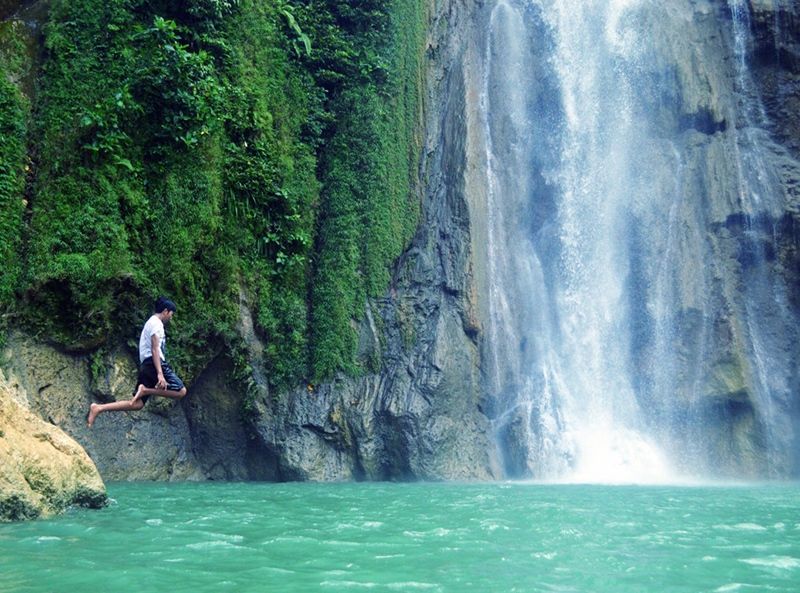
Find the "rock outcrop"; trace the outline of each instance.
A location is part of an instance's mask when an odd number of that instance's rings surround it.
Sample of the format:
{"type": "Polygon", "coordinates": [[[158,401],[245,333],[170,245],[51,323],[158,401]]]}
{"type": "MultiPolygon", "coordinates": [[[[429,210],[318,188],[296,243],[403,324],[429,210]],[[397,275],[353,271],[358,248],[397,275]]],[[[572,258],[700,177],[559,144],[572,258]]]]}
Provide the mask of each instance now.
{"type": "Polygon", "coordinates": [[[101,413],[91,430],[86,424],[87,409],[93,401],[106,402],[130,399],[134,391],[137,372],[134,358],[124,347],[99,357],[66,353],[21,335],[15,334],[10,337],[5,357],[8,361],[9,378],[32,411],[47,421],[62,428],[85,448],[106,480],[190,480],[223,479],[234,480],[261,479],[266,477],[260,467],[257,442],[247,436],[242,394],[231,386],[229,365],[222,359],[216,361],[191,384],[187,397],[180,401],[152,397],[141,412],[101,413]]]}
{"type": "MultiPolygon", "coordinates": [[[[189,384],[189,395],[182,401],[151,400],[142,412],[103,414],[91,430],[84,424],[89,402],[128,399],[135,386],[135,358],[123,346],[102,356],[67,354],[29,338],[13,334],[8,341],[9,370],[16,397],[46,422],[61,427],[84,446],[106,480],[262,479],[275,480],[489,479],[502,477],[508,469],[498,462],[485,384],[486,327],[486,201],[480,138],[478,85],[483,83],[475,66],[484,51],[479,33],[488,3],[443,0],[431,3],[424,119],[424,148],[420,171],[421,223],[411,245],[395,265],[387,294],[366,304],[359,331],[360,357],[378,371],[356,378],[345,376],[285,393],[269,393],[260,359],[264,346],[253,328],[251,310],[242,296],[240,329],[253,371],[252,393],[245,395],[233,378],[232,364],[223,353],[189,384]]],[[[679,363],[703,359],[696,373],[675,373],[671,400],[651,400],[644,389],[640,404],[661,419],[667,418],[672,439],[686,442],[685,455],[703,457],[710,468],[737,475],[760,475],[766,440],[790,453],[772,461],[781,475],[798,473],[790,459],[798,443],[791,424],[798,414],[797,330],[759,308],[766,296],[753,293],[749,311],[743,311],[741,293],[766,278],[752,262],[756,250],[766,257],[769,278],[778,278],[785,311],[795,322],[800,311],[800,254],[796,230],[800,208],[800,109],[800,28],[797,8],[767,0],[751,0],[752,36],[746,49],[755,94],[763,98],[771,143],[768,158],[787,194],[774,201],[787,207],[745,213],[730,186],[736,175],[731,136],[756,127],[735,118],[737,100],[721,92],[737,76],[727,9],[722,3],[697,0],[690,11],[666,4],[681,43],[660,23],[652,23],[653,40],[665,53],[652,70],[653,80],[665,84],[664,93],[653,93],[653,134],[677,139],[687,152],[678,191],[689,197],[676,209],[673,224],[682,231],[679,248],[687,264],[676,276],[675,299],[669,314],[675,323],[675,341],[669,345],[679,363]],[[764,355],[785,363],[778,378],[761,379],[751,360],[755,330],[782,335],[764,355]],[[753,384],[760,380],[775,388],[774,427],[764,425],[764,402],[754,398],[753,384]],[[661,108],[661,102],[680,105],[679,113],[661,108]],[[761,328],[741,322],[746,318],[763,320],[761,328]]],[[[650,233],[662,233],[665,219],[633,204],[631,214],[642,230],[630,241],[641,261],[658,259],[650,233]]],[[[653,170],[648,185],[674,183],[673,169],[653,170]]],[[[508,441],[522,441],[525,431],[510,427],[508,441]]],[[[656,382],[657,377],[646,376],[643,384],[656,382]]],[[[0,448],[11,439],[0,435],[0,448]]],[[[512,463],[525,468],[526,458],[512,463]]]]}
{"type": "Polygon", "coordinates": [[[339,377],[333,382],[307,388],[273,398],[264,391],[255,403],[254,432],[270,459],[274,479],[342,480],[347,479],[486,479],[499,476],[492,452],[489,422],[481,409],[480,363],[477,340],[480,329],[475,309],[475,289],[472,265],[473,225],[482,223],[471,215],[465,172],[467,88],[464,78],[466,47],[472,24],[469,6],[456,0],[438,3],[429,28],[427,110],[424,123],[425,149],[421,172],[426,182],[422,197],[422,220],[411,246],[397,263],[386,297],[368,302],[360,329],[361,356],[366,360],[380,360],[381,372],[358,378],[339,377]]]}
{"type": "MultiPolygon", "coordinates": [[[[796,454],[799,415],[797,366],[800,272],[797,227],[800,210],[800,150],[800,118],[794,106],[800,84],[800,21],[797,7],[769,0],[752,0],[739,15],[723,4],[699,4],[691,31],[697,31],[709,48],[707,65],[695,60],[679,91],[686,97],[706,95],[706,104],[684,105],[684,122],[695,122],[686,130],[688,162],[683,191],[698,198],[687,204],[680,225],[706,237],[705,255],[696,261],[698,250],[684,254],[680,310],[675,312],[677,335],[683,336],[676,344],[684,370],[676,379],[675,439],[685,447],[684,456],[704,456],[707,473],[755,477],[795,475],[800,461],[796,454]],[[707,112],[706,126],[695,116],[707,112]],[[691,278],[706,277],[706,282],[693,282],[691,278]],[[680,426],[693,417],[692,427],[680,426]],[[705,334],[697,329],[705,323],[705,334]]],[[[670,406],[669,402],[651,402],[662,412],[670,406]]]]}
{"type": "MultiPolygon", "coordinates": [[[[495,389],[484,409],[508,428],[497,433],[508,453],[504,467],[512,475],[536,475],[542,464],[536,452],[564,460],[554,472],[568,471],[576,457],[570,440],[594,421],[582,414],[593,395],[620,424],[630,423],[669,451],[679,471],[743,477],[796,475],[800,412],[797,364],[800,311],[798,307],[797,213],[800,206],[796,108],[798,27],[797,10],[781,2],[697,2],[580,7],[582,3],[490,2],[474,10],[487,13],[499,30],[496,53],[484,53],[516,72],[479,72],[487,82],[486,114],[493,138],[492,155],[500,164],[492,173],[499,204],[517,206],[494,217],[505,221],[505,247],[486,256],[474,249],[473,266],[479,271],[488,267],[480,258],[494,258],[497,268],[513,270],[502,283],[478,274],[479,303],[489,301],[495,287],[504,294],[496,308],[514,312],[497,322],[501,339],[480,352],[486,375],[516,379],[495,389]],[[555,159],[548,152],[547,137],[565,138],[555,159]],[[516,285],[515,280],[534,267],[535,283],[516,285]],[[548,81],[546,64],[556,63],[556,85],[548,81]],[[526,379],[536,384],[534,391],[517,398],[526,379]],[[528,85],[507,104],[502,100],[521,86],[528,85]],[[627,410],[613,394],[623,394],[632,407],[627,410]],[[493,351],[499,368],[488,369],[493,351]],[[582,46],[595,35],[598,47],[582,46]]],[[[467,169],[487,170],[479,154],[471,153],[467,169]]],[[[477,186],[489,187],[487,179],[477,178],[467,186],[480,205],[477,186]]],[[[492,333],[492,321],[480,306],[484,338],[492,333]]],[[[480,133],[480,119],[466,127],[468,138],[480,133]]],[[[476,216],[471,216],[472,230],[481,230],[476,216]]]]}
{"type": "Polygon", "coordinates": [[[71,506],[99,508],[107,504],[107,496],[103,482],[94,464],[79,444],[54,425],[46,423],[29,410],[0,373],[0,521],[21,520],[48,516],[62,511],[71,506]]]}
{"type": "MultiPolygon", "coordinates": [[[[106,346],[107,351],[88,354],[61,351],[38,339],[16,334],[9,336],[6,355],[10,375],[32,411],[48,422],[59,426],[83,445],[107,480],[297,479],[483,479],[496,475],[490,455],[488,423],[480,408],[479,361],[471,263],[471,222],[464,184],[464,112],[467,92],[463,79],[463,49],[459,38],[470,29],[469,3],[449,0],[431,6],[431,31],[427,49],[429,73],[424,126],[425,152],[419,175],[428,182],[420,191],[424,219],[410,248],[397,263],[387,295],[365,305],[365,316],[359,327],[361,356],[381,371],[358,378],[340,377],[329,383],[284,394],[268,393],[260,363],[261,343],[253,331],[249,308],[243,303],[241,332],[250,350],[256,394],[246,396],[233,378],[233,365],[224,352],[189,383],[189,395],[179,402],[153,398],[141,412],[102,414],[90,430],[84,417],[91,402],[129,399],[135,385],[135,358],[122,344],[106,346]]],[[[45,6],[43,2],[12,2],[2,5],[3,16],[45,6]]]]}

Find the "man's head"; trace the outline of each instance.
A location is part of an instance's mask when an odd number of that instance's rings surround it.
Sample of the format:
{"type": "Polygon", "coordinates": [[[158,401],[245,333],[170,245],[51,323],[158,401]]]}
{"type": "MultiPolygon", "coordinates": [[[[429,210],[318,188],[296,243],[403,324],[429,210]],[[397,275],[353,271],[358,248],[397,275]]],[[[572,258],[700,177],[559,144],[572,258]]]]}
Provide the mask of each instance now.
{"type": "Polygon", "coordinates": [[[154,312],[162,318],[162,321],[169,321],[176,310],[176,306],[174,302],[163,296],[159,296],[155,302],[154,307],[154,312]]]}

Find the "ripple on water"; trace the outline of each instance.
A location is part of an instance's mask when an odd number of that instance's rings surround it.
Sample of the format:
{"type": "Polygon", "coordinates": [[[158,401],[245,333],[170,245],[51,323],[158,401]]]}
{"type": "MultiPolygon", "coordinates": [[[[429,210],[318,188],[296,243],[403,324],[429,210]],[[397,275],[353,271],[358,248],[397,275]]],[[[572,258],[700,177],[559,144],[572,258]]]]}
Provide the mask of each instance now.
{"type": "Polygon", "coordinates": [[[379,584],[372,582],[367,582],[344,580],[326,580],[321,582],[320,581],[320,586],[326,588],[330,588],[338,590],[347,589],[369,589],[374,588],[379,584]]]}
{"type": "Polygon", "coordinates": [[[428,590],[440,591],[442,590],[441,586],[433,583],[410,581],[404,582],[395,582],[385,585],[390,589],[404,591],[413,589],[428,590]]]}
{"type": "Polygon", "coordinates": [[[800,568],[800,559],[788,556],[771,555],[767,557],[740,559],[741,562],[755,566],[771,568],[775,568],[783,570],[792,570],[800,568]]]}
{"type": "Polygon", "coordinates": [[[437,537],[445,537],[449,535],[452,531],[448,529],[444,528],[438,528],[428,531],[419,531],[407,530],[403,532],[404,536],[416,539],[423,539],[430,536],[437,537]]]}
{"type": "Polygon", "coordinates": [[[356,541],[333,539],[327,539],[320,542],[327,546],[338,547],[355,548],[359,548],[363,546],[363,542],[356,541]]]}
{"type": "Polygon", "coordinates": [[[485,531],[493,532],[499,529],[505,531],[511,530],[507,523],[496,520],[488,519],[482,519],[479,524],[481,528],[485,531]]]}
{"type": "Polygon", "coordinates": [[[303,535],[286,535],[284,536],[279,536],[265,540],[261,543],[268,545],[279,544],[308,543],[311,544],[318,542],[318,539],[303,535]]]}
{"type": "Polygon", "coordinates": [[[325,580],[320,583],[320,587],[330,588],[335,590],[352,589],[372,589],[377,587],[386,588],[390,590],[402,591],[417,590],[439,591],[443,590],[439,584],[414,581],[393,582],[385,584],[368,581],[338,580],[325,580]]]}
{"type": "Polygon", "coordinates": [[[765,531],[768,529],[761,525],[753,523],[740,523],[733,525],[714,525],[715,529],[726,531],[765,531]]]}
{"type": "Polygon", "coordinates": [[[775,587],[761,584],[751,584],[735,582],[723,585],[714,590],[714,593],[730,593],[736,591],[742,591],[751,590],[759,592],[775,590],[775,587]]]}
{"type": "Polygon", "coordinates": [[[210,541],[198,542],[186,545],[187,548],[194,550],[225,549],[236,549],[243,550],[247,548],[225,540],[214,540],[210,541]]]}
{"type": "Polygon", "coordinates": [[[135,484],[112,487],[120,502],[113,510],[77,512],[57,519],[25,524],[0,525],[0,592],[51,593],[55,591],[111,590],[115,593],[138,593],[144,584],[170,584],[171,593],[206,591],[305,593],[411,592],[506,593],[511,591],[621,593],[655,592],[653,583],[675,583],[677,566],[682,566],[680,591],[714,593],[798,593],[800,578],[800,488],[779,491],[781,505],[740,490],[675,490],[685,502],[657,517],[651,510],[664,504],[665,497],[649,489],[564,488],[559,486],[501,489],[495,485],[469,486],[187,485],[157,487],[135,484]],[[211,508],[229,491],[251,503],[210,518],[211,508]],[[456,507],[456,502],[473,502],[481,492],[491,493],[496,502],[456,507]],[[111,557],[126,568],[120,573],[107,569],[111,557]],[[321,510],[317,516],[308,515],[309,497],[321,510]],[[543,503],[556,500],[558,511],[543,509],[543,503]],[[691,522],[680,519],[689,507],[693,512],[691,522]],[[605,583],[611,570],[622,578],[605,583]]]}

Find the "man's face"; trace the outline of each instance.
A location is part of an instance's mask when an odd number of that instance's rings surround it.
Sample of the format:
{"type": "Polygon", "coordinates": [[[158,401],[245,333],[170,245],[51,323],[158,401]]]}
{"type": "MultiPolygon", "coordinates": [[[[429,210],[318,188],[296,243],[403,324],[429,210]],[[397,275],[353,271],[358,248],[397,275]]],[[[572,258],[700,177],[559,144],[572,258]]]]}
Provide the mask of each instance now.
{"type": "Polygon", "coordinates": [[[165,309],[162,314],[163,322],[166,323],[170,322],[175,312],[174,311],[170,311],[167,309],[165,309]]]}

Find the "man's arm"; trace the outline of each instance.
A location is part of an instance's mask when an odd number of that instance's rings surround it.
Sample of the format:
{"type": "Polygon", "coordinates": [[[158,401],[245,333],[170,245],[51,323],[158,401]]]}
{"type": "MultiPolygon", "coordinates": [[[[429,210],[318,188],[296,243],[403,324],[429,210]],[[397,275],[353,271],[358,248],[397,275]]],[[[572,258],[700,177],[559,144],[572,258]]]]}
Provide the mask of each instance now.
{"type": "Polygon", "coordinates": [[[154,333],[151,337],[152,353],[153,363],[156,370],[158,379],[155,388],[160,389],[167,389],[167,384],[161,367],[160,348],[160,339],[158,335],[154,333]]]}

